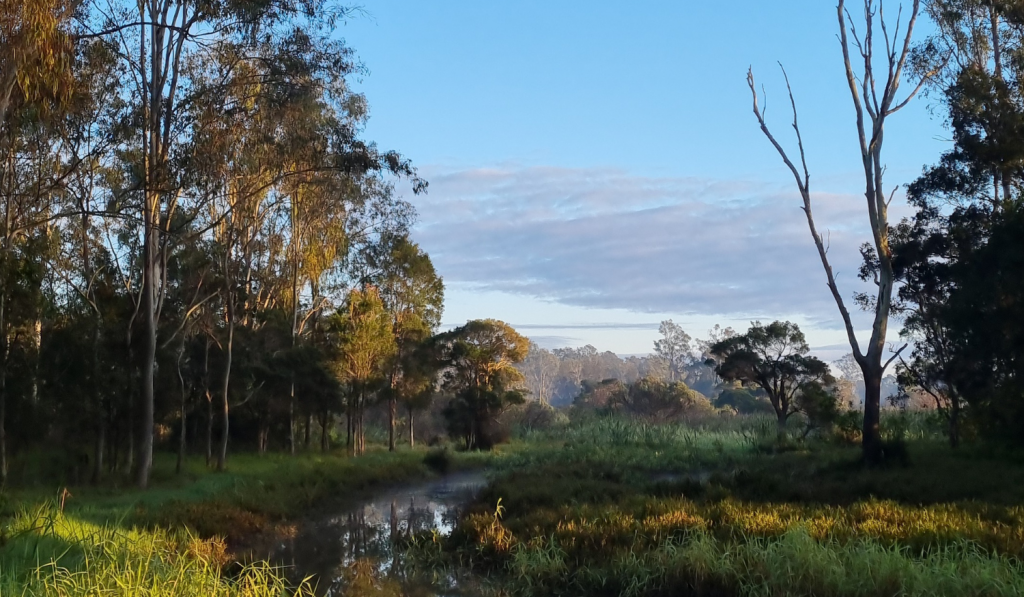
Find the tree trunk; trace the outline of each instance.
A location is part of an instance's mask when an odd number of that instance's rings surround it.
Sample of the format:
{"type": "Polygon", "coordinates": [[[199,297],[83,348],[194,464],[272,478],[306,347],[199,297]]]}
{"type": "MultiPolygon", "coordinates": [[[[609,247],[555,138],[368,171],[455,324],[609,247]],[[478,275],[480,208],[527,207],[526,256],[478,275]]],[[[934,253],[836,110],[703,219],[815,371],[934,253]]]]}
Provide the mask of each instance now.
{"type": "Polygon", "coordinates": [[[394,452],[396,448],[396,429],[397,407],[397,399],[392,395],[389,399],[389,451],[394,452]]]}
{"type": "Polygon", "coordinates": [[[228,337],[226,345],[226,358],[222,384],[222,435],[217,460],[217,470],[221,471],[225,470],[227,452],[229,435],[229,387],[233,353],[233,343],[234,325],[233,308],[228,304],[228,337]]]}
{"type": "MultiPolygon", "coordinates": [[[[152,463],[154,434],[154,408],[155,404],[154,391],[155,364],[157,345],[156,298],[156,257],[155,236],[150,214],[145,214],[146,230],[144,236],[144,262],[142,308],[144,316],[144,324],[145,340],[141,375],[142,379],[142,399],[140,437],[138,448],[136,481],[139,488],[144,489],[148,486],[152,463]]],[[[151,203],[147,192],[146,203],[151,203]]]]}
{"type": "Polygon", "coordinates": [[[311,447],[311,436],[312,418],[312,414],[307,414],[305,422],[304,431],[304,439],[303,437],[305,451],[309,451],[311,447]]]}
{"type": "Polygon", "coordinates": [[[361,391],[357,401],[356,426],[356,452],[359,456],[363,455],[365,450],[364,433],[364,397],[361,391]]]}
{"type": "Polygon", "coordinates": [[[126,452],[125,472],[129,474],[134,470],[134,462],[136,451],[136,438],[137,430],[136,419],[133,412],[129,412],[128,429],[128,446],[126,452]]]}
{"type": "Polygon", "coordinates": [[[106,411],[100,385],[100,333],[99,320],[94,323],[93,332],[93,346],[91,358],[91,374],[90,387],[93,405],[96,410],[96,434],[94,450],[94,467],[91,481],[95,484],[100,482],[103,472],[106,437],[106,411]]]}
{"type": "Polygon", "coordinates": [[[289,412],[288,418],[289,424],[289,449],[292,456],[296,455],[295,420],[295,394],[294,383],[292,383],[290,391],[289,412]]]}
{"type": "Polygon", "coordinates": [[[346,408],[346,451],[349,456],[355,456],[354,430],[355,419],[354,412],[354,407],[349,404],[346,408]]]}
{"type": "MultiPolygon", "coordinates": [[[[181,425],[175,473],[180,475],[182,468],[186,450],[187,418],[187,393],[184,378],[181,372],[180,363],[180,354],[179,352],[178,371],[181,388],[180,413],[180,417],[181,425]]],[[[184,335],[182,341],[182,353],[184,350],[184,335]]]]}
{"type": "Polygon", "coordinates": [[[365,411],[361,407],[359,414],[358,421],[359,455],[361,456],[365,454],[365,425],[364,427],[365,419],[365,411]]]}
{"type": "Polygon", "coordinates": [[[408,407],[409,444],[410,448],[413,448],[415,445],[414,422],[414,411],[412,407],[408,407]]]}
{"type": "Polygon", "coordinates": [[[328,420],[328,415],[327,411],[324,411],[321,416],[321,451],[326,454],[329,450],[328,420]]]}
{"type": "Polygon", "coordinates": [[[958,448],[960,444],[960,397],[951,391],[950,400],[949,425],[950,446],[954,449],[958,448]]]}
{"type": "Polygon", "coordinates": [[[97,426],[94,450],[94,466],[92,476],[92,483],[97,484],[102,480],[104,464],[104,457],[106,449],[106,422],[104,414],[101,412],[97,419],[97,426]]]}
{"type": "Polygon", "coordinates": [[[7,389],[8,347],[8,334],[6,326],[6,296],[2,294],[7,290],[0,288],[0,487],[5,487],[8,475],[6,428],[7,389]]]}
{"type": "Polygon", "coordinates": [[[266,419],[261,416],[258,427],[258,453],[261,457],[265,454],[267,446],[267,440],[268,432],[266,419]]]}
{"type": "Polygon", "coordinates": [[[881,371],[865,372],[865,394],[864,415],[862,435],[862,450],[864,459],[867,464],[873,465],[880,464],[884,459],[882,443],[880,432],[880,415],[881,371]]]}
{"type": "Polygon", "coordinates": [[[137,377],[132,346],[129,342],[128,350],[130,367],[130,377],[131,381],[129,391],[128,409],[127,418],[127,445],[125,466],[125,470],[129,475],[134,469],[135,447],[135,437],[137,433],[136,420],[136,412],[138,397],[137,395],[138,387],[141,383],[137,377]]]}
{"type": "Polygon", "coordinates": [[[203,392],[207,407],[206,427],[205,456],[206,467],[209,467],[212,460],[212,443],[214,419],[212,401],[212,395],[210,391],[209,374],[209,362],[210,340],[207,338],[204,349],[203,380],[203,392]]]}

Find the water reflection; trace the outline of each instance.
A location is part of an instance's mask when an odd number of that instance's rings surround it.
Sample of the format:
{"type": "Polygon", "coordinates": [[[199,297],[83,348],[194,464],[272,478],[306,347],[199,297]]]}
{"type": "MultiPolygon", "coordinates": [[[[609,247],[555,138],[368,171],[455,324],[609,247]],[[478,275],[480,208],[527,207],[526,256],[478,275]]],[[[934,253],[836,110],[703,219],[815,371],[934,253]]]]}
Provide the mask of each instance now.
{"type": "Polygon", "coordinates": [[[377,497],[350,511],[300,525],[294,535],[277,546],[271,559],[289,567],[297,579],[313,577],[320,595],[335,596],[425,597],[430,596],[479,594],[478,584],[463,576],[426,570],[407,558],[403,548],[410,536],[424,531],[447,535],[452,531],[461,509],[485,484],[485,478],[477,472],[450,476],[440,480],[389,492],[377,497]]]}

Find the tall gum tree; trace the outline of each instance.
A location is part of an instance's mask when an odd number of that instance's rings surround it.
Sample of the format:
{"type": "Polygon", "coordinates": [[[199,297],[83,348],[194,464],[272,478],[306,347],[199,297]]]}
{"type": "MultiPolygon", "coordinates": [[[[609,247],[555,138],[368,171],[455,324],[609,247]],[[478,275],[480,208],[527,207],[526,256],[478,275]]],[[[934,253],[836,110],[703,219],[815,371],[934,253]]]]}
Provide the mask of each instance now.
{"type": "Polygon", "coordinates": [[[188,106],[204,99],[196,95],[197,89],[189,75],[188,66],[194,56],[200,55],[216,44],[232,44],[243,54],[268,40],[289,34],[293,29],[330,30],[349,10],[324,1],[299,2],[286,0],[228,2],[183,0],[108,0],[94,5],[83,26],[85,35],[107,39],[127,68],[125,96],[135,105],[132,116],[139,124],[136,137],[124,150],[136,181],[122,192],[137,210],[140,282],[137,317],[142,323],[140,366],[140,420],[136,464],[136,483],[144,489],[148,484],[152,465],[154,430],[154,380],[160,318],[166,291],[166,261],[175,244],[182,241],[173,226],[182,212],[198,215],[203,196],[189,196],[178,159],[187,154],[192,131],[185,119],[188,106]]]}
{"type": "Polygon", "coordinates": [[[901,87],[911,56],[913,36],[921,10],[921,0],[914,0],[905,28],[901,31],[904,12],[900,6],[895,29],[890,30],[881,1],[863,0],[864,31],[859,34],[844,0],[839,0],[837,7],[838,29],[845,74],[853,105],[865,186],[866,211],[872,236],[871,244],[878,262],[874,296],[868,301],[873,312],[870,339],[862,346],[829,260],[827,242],[818,229],[812,210],[811,182],[795,99],[788,77],[783,69],[792,110],[798,153],[794,161],[769,129],[759,99],[752,68],[748,73],[748,83],[753,101],[753,111],[760,127],[794,177],[801,196],[808,225],[827,279],[827,284],[840,313],[854,357],[864,375],[865,397],[862,442],[863,457],[867,463],[880,463],[884,456],[879,426],[880,418],[881,384],[884,372],[903,348],[883,362],[894,284],[893,255],[890,246],[888,209],[896,190],[888,191],[883,180],[885,172],[883,157],[884,128],[888,119],[908,105],[929,79],[937,73],[937,69],[922,72],[916,88],[901,94],[901,87]],[[880,31],[884,46],[884,55],[877,57],[877,27],[880,31]],[[884,68],[877,68],[876,57],[884,68]],[[862,63],[859,71],[854,62],[862,63]]]}

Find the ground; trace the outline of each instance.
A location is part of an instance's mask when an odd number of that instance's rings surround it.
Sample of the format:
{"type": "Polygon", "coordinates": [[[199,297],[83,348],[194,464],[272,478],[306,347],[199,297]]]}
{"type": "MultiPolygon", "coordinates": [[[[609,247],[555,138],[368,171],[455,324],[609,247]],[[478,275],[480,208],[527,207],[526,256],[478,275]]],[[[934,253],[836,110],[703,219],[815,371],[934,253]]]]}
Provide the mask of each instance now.
{"type": "MultiPolygon", "coordinates": [[[[1024,595],[1024,460],[1019,453],[984,444],[951,450],[934,429],[901,425],[894,441],[904,456],[883,469],[861,466],[856,445],[840,437],[779,442],[770,423],[756,418],[712,419],[688,424],[650,425],[627,420],[597,418],[518,434],[513,443],[488,454],[463,454],[452,450],[374,451],[359,459],[341,455],[237,456],[227,473],[211,473],[196,459],[177,477],[170,457],[158,460],[154,487],[146,492],[118,487],[72,488],[69,496],[51,488],[8,492],[0,553],[0,594],[92,595],[104,587],[114,594],[280,595],[292,591],[277,572],[258,562],[262,539],[287,532],[289,523],[312,510],[337,508],[392,485],[420,479],[450,468],[486,467],[493,477],[448,538],[414,537],[407,549],[425,566],[441,571],[459,568],[496,580],[502,592],[526,595],[1024,595]]],[[[370,589],[394,584],[368,582],[370,589]]]]}

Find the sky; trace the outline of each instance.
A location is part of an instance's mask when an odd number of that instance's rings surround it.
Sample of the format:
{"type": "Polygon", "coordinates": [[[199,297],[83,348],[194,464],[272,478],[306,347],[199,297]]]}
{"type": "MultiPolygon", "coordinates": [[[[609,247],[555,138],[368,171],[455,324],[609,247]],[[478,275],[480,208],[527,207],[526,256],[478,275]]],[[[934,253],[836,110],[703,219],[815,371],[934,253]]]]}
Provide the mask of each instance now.
{"type": "MultiPolygon", "coordinates": [[[[362,11],[339,30],[366,68],[353,87],[367,97],[371,110],[364,136],[410,158],[430,184],[426,196],[403,191],[420,215],[412,236],[431,256],[446,284],[445,324],[457,325],[478,317],[503,319],[545,348],[589,345],[621,354],[649,354],[661,320],[672,319],[697,338],[717,323],[743,332],[752,320],[790,319],[800,325],[817,355],[830,360],[849,352],[836,307],[829,294],[792,177],[755,123],[745,76],[749,67],[766,93],[768,123],[787,147],[795,148],[780,62],[789,74],[798,105],[811,174],[816,219],[829,238],[830,254],[845,297],[864,287],[857,279],[858,245],[869,239],[852,105],[842,66],[834,3],[822,0],[651,1],[365,0],[362,11]]],[[[885,131],[886,186],[901,189],[950,146],[935,99],[923,96],[890,120],[885,131]]],[[[891,213],[894,219],[910,213],[899,190],[891,213]]],[[[856,314],[859,331],[868,336],[868,317],[856,314]]],[[[928,34],[929,23],[921,22],[918,37],[928,34]]]]}

